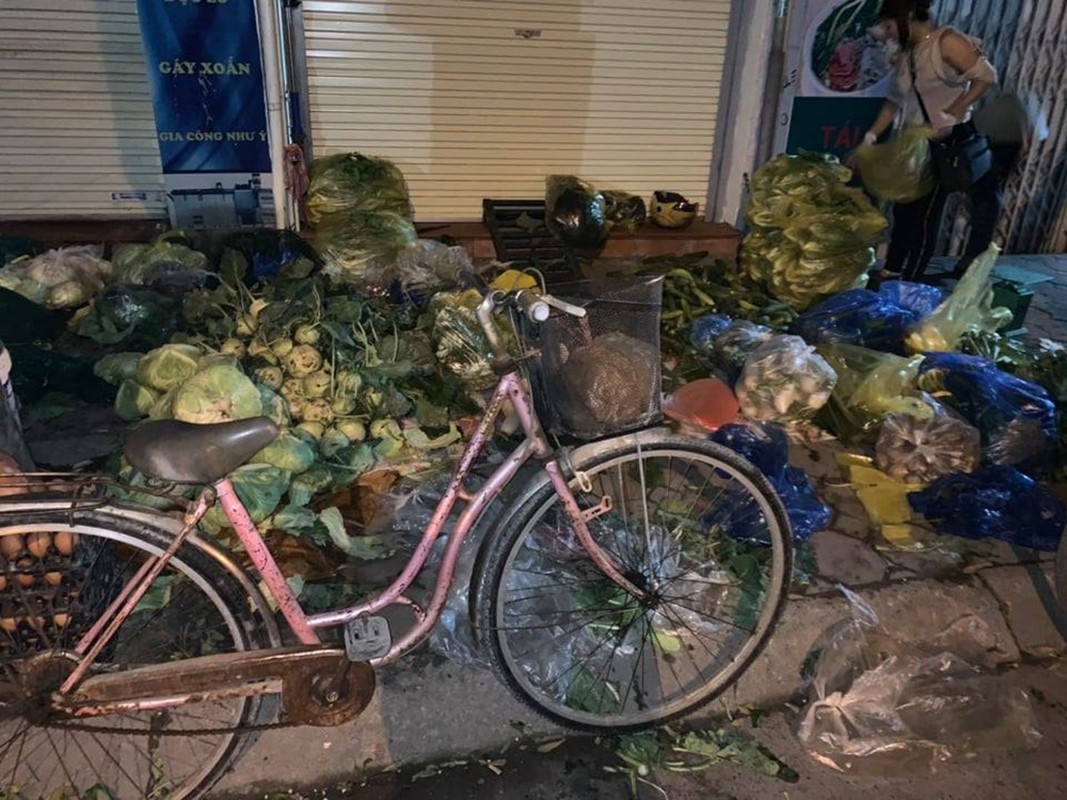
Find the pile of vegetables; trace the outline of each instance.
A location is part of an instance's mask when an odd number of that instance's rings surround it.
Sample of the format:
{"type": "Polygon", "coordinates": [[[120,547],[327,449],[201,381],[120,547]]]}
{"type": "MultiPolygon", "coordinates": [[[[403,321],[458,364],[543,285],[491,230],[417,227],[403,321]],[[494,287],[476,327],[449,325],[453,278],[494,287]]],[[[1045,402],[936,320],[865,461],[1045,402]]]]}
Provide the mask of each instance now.
{"type": "Polygon", "coordinates": [[[87,246],[80,246],[50,250],[32,258],[17,259],[0,270],[0,287],[13,291],[40,305],[53,309],[75,308],[86,305],[114,275],[113,264],[101,258],[98,248],[87,246]]]}
{"type": "Polygon", "coordinates": [[[851,172],[832,157],[807,153],[797,156],[780,156],[763,165],[752,177],[747,218],[750,229],[742,245],[741,265],[749,277],[765,285],[772,296],[801,311],[837,293],[863,284],[875,260],[874,248],[886,227],[887,221],[861,190],[849,187],[851,172]]]}
{"type": "Polygon", "coordinates": [[[307,205],[309,218],[315,227],[315,245],[324,262],[327,273],[338,280],[361,285],[376,283],[376,272],[390,265],[402,250],[418,239],[411,220],[414,212],[403,173],[390,161],[353,152],[338,154],[315,160],[311,165],[307,205]]]}

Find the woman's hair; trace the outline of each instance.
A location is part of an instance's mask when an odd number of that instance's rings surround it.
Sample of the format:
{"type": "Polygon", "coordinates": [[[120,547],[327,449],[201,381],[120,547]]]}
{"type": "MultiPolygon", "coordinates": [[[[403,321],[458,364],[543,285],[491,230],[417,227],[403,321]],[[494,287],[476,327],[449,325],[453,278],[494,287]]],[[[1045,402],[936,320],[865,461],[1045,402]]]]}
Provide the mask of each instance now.
{"type": "Polygon", "coordinates": [[[907,49],[910,45],[909,21],[928,22],[931,18],[931,8],[933,0],[883,0],[879,13],[879,20],[894,20],[897,24],[899,41],[902,48],[907,49]]]}

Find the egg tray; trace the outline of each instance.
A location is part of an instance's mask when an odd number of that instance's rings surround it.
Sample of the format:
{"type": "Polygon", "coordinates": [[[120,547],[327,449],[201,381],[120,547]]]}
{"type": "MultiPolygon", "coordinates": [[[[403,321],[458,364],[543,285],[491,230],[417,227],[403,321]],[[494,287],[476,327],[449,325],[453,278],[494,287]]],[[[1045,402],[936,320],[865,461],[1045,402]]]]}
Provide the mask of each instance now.
{"type": "Polygon", "coordinates": [[[0,662],[54,649],[71,647],[81,638],[121,591],[122,581],[106,579],[117,574],[118,558],[113,545],[106,548],[78,543],[72,555],[63,555],[52,549],[40,558],[23,554],[11,561],[0,558],[6,582],[0,592],[0,662]]]}

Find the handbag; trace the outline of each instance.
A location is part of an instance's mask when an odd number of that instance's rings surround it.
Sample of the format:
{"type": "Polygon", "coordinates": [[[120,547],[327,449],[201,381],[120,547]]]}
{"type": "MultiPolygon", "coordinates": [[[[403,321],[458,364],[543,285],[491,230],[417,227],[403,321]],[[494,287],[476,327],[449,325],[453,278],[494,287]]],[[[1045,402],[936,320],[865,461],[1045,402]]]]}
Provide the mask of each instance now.
{"type": "MultiPolygon", "coordinates": [[[[956,126],[946,139],[930,141],[931,157],[939,184],[948,193],[968,190],[994,167],[992,153],[988,139],[979,133],[973,123],[969,122],[956,126]]],[[[932,121],[918,87],[914,50],[909,59],[912,84],[926,123],[933,127],[932,121]]]]}

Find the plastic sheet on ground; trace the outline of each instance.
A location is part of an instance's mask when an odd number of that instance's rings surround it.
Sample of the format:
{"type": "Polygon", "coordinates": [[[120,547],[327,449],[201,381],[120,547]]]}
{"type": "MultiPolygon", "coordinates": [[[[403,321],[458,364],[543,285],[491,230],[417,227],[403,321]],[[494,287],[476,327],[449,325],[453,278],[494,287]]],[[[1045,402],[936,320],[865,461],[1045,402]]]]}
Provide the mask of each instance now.
{"type": "Polygon", "coordinates": [[[787,335],[772,338],[755,350],[747,360],[735,388],[743,413],[752,419],[763,421],[792,421],[810,417],[827,402],[838,377],[828,363],[800,337],[787,335]]]}
{"type": "Polygon", "coordinates": [[[1031,701],[1024,691],[1014,688],[970,660],[980,649],[960,631],[951,630],[929,643],[908,643],[895,638],[882,628],[874,611],[854,594],[846,591],[853,605],[853,617],[829,627],[815,643],[806,663],[813,665],[809,703],[796,730],[799,739],[814,759],[838,771],[899,776],[917,769],[932,769],[949,759],[965,759],[980,751],[1032,748],[1040,741],[1031,701]]]}
{"type": "Polygon", "coordinates": [[[1043,387],[999,370],[993,363],[979,357],[950,353],[935,353],[926,356],[920,369],[919,386],[957,411],[981,432],[985,460],[992,464],[1042,467],[1055,450],[1058,434],[1056,406],[1043,387]]]}
{"type": "MultiPolygon", "coordinates": [[[[790,521],[794,543],[802,543],[829,524],[833,512],[818,496],[808,475],[802,470],[788,465],[788,438],[783,428],[773,424],[729,424],[721,427],[709,437],[712,441],[729,448],[756,466],[768,479],[785,506],[790,521]]],[[[721,524],[728,534],[742,541],[769,544],[762,532],[766,524],[752,497],[746,491],[738,489],[733,502],[722,503],[710,517],[705,520],[705,524],[721,524]]]]}
{"type": "Polygon", "coordinates": [[[1063,532],[1067,517],[1063,504],[1053,493],[1013,467],[990,466],[982,468],[970,475],[952,475],[941,478],[921,491],[909,495],[910,505],[930,522],[938,532],[969,538],[997,538],[1019,546],[1046,551],[1056,550],[1063,532]]]}

